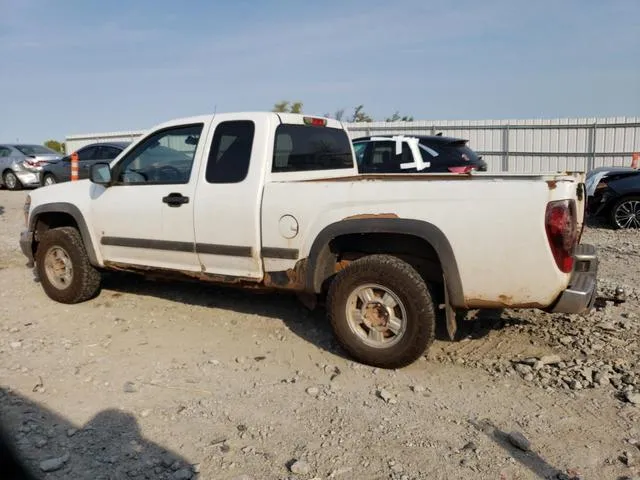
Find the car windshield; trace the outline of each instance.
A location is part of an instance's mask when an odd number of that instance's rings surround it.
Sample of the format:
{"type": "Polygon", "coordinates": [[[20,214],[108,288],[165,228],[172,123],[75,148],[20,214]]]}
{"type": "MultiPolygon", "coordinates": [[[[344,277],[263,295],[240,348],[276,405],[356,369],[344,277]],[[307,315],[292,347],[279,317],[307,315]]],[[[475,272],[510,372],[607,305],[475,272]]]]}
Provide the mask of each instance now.
{"type": "Polygon", "coordinates": [[[15,148],[25,155],[52,155],[57,153],[43,146],[37,145],[16,145],[15,148]]]}

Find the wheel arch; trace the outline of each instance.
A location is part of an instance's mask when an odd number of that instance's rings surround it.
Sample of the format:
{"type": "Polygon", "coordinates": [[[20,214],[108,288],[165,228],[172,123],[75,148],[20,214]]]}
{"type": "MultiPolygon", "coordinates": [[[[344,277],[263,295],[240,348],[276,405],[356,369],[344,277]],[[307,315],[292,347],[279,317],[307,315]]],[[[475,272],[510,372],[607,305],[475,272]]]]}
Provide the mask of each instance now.
{"type": "Polygon", "coordinates": [[[339,238],[350,235],[387,234],[401,235],[420,239],[428,244],[434,251],[440,264],[446,283],[449,297],[452,304],[460,306],[464,305],[464,295],[459,271],[454,253],[450,243],[444,233],[436,226],[428,222],[410,219],[392,218],[363,218],[343,220],[329,225],[319,232],[311,247],[307,259],[306,277],[305,281],[308,291],[322,293],[324,282],[335,273],[336,254],[331,250],[331,243],[339,238]]]}
{"type": "MultiPolygon", "coordinates": [[[[94,266],[99,266],[98,259],[93,244],[89,230],[84,217],[78,207],[70,203],[62,202],[56,202],[40,205],[34,208],[30,216],[29,230],[35,233],[36,235],[46,229],[64,226],[72,226],[78,229],[88,255],[90,263],[94,266]]],[[[34,241],[34,250],[37,243],[34,241]]]]}

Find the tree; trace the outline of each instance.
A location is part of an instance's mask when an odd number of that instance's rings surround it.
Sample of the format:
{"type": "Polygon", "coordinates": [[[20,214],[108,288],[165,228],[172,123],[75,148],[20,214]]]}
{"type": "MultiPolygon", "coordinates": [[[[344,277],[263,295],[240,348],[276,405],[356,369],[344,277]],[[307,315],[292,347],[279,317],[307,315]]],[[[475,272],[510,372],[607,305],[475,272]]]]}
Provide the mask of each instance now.
{"type": "Polygon", "coordinates": [[[302,113],[303,103],[299,101],[293,102],[288,101],[284,100],[274,104],[272,111],[274,112],[287,113],[302,113]]]}
{"type": "Polygon", "coordinates": [[[44,146],[60,153],[64,153],[65,151],[65,146],[64,142],[60,142],[51,139],[44,142],[44,146]]]}
{"type": "Polygon", "coordinates": [[[363,109],[363,105],[358,105],[360,106],[355,107],[354,112],[352,116],[350,121],[353,123],[360,122],[371,122],[373,121],[371,117],[367,114],[365,113],[363,109]]]}
{"type": "Polygon", "coordinates": [[[386,122],[407,121],[412,121],[415,119],[411,116],[400,116],[399,112],[397,110],[393,115],[385,120],[386,122]]]}

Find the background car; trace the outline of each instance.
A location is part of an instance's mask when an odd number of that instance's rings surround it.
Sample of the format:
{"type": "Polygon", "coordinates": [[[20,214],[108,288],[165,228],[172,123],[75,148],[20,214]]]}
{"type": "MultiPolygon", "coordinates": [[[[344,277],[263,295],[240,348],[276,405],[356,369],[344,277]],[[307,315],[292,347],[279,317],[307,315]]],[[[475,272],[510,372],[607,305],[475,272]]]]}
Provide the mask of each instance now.
{"type": "Polygon", "coordinates": [[[472,170],[487,171],[487,165],[477,153],[467,146],[467,140],[443,136],[416,136],[411,138],[417,138],[419,147],[423,160],[430,163],[430,167],[419,171],[415,168],[401,169],[400,164],[405,163],[413,163],[414,159],[408,143],[403,141],[401,154],[396,154],[396,146],[393,136],[360,137],[352,140],[360,173],[466,173],[472,170]]]}
{"type": "MultiPolygon", "coordinates": [[[[89,178],[91,165],[98,162],[109,162],[115,158],[128,146],[130,142],[102,142],[87,145],[77,150],[79,165],[79,179],[84,179],[89,178]]],[[[43,167],[40,173],[40,185],[45,186],[61,182],[70,181],[71,177],[71,153],[57,161],[49,163],[43,167]]]]}
{"type": "Polygon", "coordinates": [[[588,198],[587,205],[588,214],[594,218],[605,218],[613,229],[621,229],[640,228],[640,170],[624,167],[604,167],[588,172],[586,181],[588,198]]]}
{"type": "Polygon", "coordinates": [[[3,185],[10,190],[19,190],[24,187],[35,187],[39,185],[39,172],[43,166],[50,162],[59,160],[62,156],[61,154],[44,146],[35,144],[0,144],[0,185],[3,185]]]}

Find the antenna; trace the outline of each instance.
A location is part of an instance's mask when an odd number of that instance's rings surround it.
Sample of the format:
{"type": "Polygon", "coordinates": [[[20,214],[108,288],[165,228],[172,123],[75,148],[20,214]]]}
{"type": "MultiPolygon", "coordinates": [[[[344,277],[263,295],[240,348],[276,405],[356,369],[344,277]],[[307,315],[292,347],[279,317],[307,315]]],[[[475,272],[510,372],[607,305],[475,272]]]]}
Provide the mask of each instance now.
{"type": "Polygon", "coordinates": [[[217,104],[214,104],[214,112],[213,114],[215,115],[217,111],[217,104]]]}

